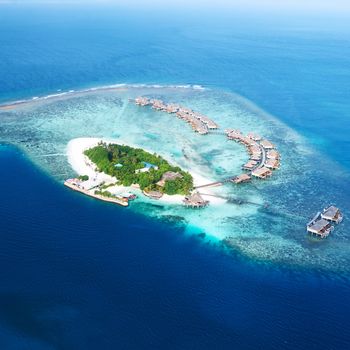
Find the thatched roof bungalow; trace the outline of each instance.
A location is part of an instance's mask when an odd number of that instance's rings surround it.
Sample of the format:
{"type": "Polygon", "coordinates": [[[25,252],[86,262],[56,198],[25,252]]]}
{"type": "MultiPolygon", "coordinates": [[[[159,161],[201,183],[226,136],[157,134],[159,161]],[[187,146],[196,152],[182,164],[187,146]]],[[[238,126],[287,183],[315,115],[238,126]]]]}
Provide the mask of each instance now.
{"type": "Polygon", "coordinates": [[[177,179],[178,178],[182,178],[183,176],[179,173],[178,172],[166,171],[162,176],[161,180],[157,182],[157,185],[164,188],[166,180],[167,181],[173,181],[177,179]]]}
{"type": "Polygon", "coordinates": [[[251,176],[248,176],[250,175],[244,173],[244,174],[239,175],[230,181],[236,184],[243,183],[251,181],[251,176]]]}
{"type": "Polygon", "coordinates": [[[340,211],[337,207],[333,206],[331,206],[327,208],[321,213],[321,216],[322,218],[327,220],[332,221],[338,224],[339,223],[342,221],[343,217],[340,211]]]}
{"type": "Polygon", "coordinates": [[[307,225],[307,231],[320,237],[323,238],[327,237],[334,228],[330,223],[330,222],[324,219],[320,219],[315,221],[314,221],[307,225]]]}
{"type": "Polygon", "coordinates": [[[266,179],[268,177],[272,175],[272,171],[266,167],[263,167],[256,169],[252,171],[252,176],[262,179],[266,179]]]}
{"type": "Polygon", "coordinates": [[[271,149],[275,148],[274,144],[269,141],[265,139],[261,141],[260,144],[260,145],[266,149],[271,149]]]}
{"type": "Polygon", "coordinates": [[[203,198],[198,192],[194,192],[189,196],[185,197],[184,201],[183,201],[186,206],[188,207],[197,208],[201,208],[207,206],[209,203],[209,201],[203,199],[203,198]]]}

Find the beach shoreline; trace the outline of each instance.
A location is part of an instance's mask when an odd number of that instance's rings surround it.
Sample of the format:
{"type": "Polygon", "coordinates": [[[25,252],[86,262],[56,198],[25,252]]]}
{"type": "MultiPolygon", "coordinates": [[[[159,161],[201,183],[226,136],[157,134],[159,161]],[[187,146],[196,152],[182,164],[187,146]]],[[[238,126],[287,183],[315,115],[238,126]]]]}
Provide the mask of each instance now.
{"type": "MultiPolygon", "coordinates": [[[[68,163],[77,174],[79,176],[85,175],[89,176],[89,180],[85,182],[86,186],[91,188],[96,183],[114,184],[118,181],[117,178],[111,176],[97,171],[95,166],[84,153],[84,151],[95,146],[101,141],[107,143],[128,145],[126,146],[141,148],[141,147],[121,139],[111,139],[91,137],[83,137],[70,140],[67,146],[66,151],[68,163]]],[[[128,191],[137,195],[141,198],[146,199],[147,198],[137,186],[133,185],[130,186],[114,185],[106,189],[110,192],[115,195],[128,191]]],[[[158,201],[168,204],[177,205],[183,205],[183,200],[186,196],[178,195],[170,195],[164,194],[158,201]]],[[[215,180],[206,178],[204,175],[190,169],[185,169],[189,171],[193,178],[195,186],[199,186],[204,184],[213,182],[215,180]]],[[[210,189],[206,189],[208,195],[203,195],[203,198],[210,201],[210,204],[218,205],[226,202],[227,201],[221,198],[214,197],[215,193],[210,189]]]]}

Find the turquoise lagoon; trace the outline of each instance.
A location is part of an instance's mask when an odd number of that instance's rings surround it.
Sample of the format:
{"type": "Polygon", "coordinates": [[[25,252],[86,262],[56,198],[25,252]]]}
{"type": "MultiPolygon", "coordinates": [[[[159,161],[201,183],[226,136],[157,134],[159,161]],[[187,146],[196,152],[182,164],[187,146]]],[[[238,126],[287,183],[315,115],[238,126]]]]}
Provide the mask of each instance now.
{"type": "Polygon", "coordinates": [[[210,179],[219,180],[231,175],[240,173],[242,164],[249,158],[243,147],[231,141],[221,134],[201,136],[192,132],[190,127],[171,115],[136,105],[129,100],[141,95],[182,104],[207,115],[219,124],[221,131],[227,128],[237,128],[245,133],[254,131],[274,142],[282,155],[281,168],[267,181],[256,181],[239,186],[230,184],[214,189],[218,196],[242,200],[242,205],[229,201],[221,205],[212,205],[203,210],[195,210],[142,198],[132,203],[130,210],[165,221],[169,221],[184,228],[188,234],[199,234],[218,244],[229,241],[229,248],[260,261],[344,271],[350,261],[350,240],[347,229],[346,221],[338,226],[329,239],[322,242],[307,236],[305,226],[314,213],[332,202],[342,208],[347,218],[350,213],[345,203],[350,203],[350,193],[347,186],[349,175],[326,155],[314,149],[307,138],[303,137],[274,117],[239,95],[226,91],[196,86],[115,85],[107,88],[97,88],[30,100],[11,109],[1,109],[0,139],[4,142],[14,144],[24,151],[34,162],[60,183],[66,178],[75,175],[67,160],[66,149],[69,140],[80,137],[93,137],[113,139],[117,142],[128,142],[155,152],[186,169],[198,172],[210,179]]]}

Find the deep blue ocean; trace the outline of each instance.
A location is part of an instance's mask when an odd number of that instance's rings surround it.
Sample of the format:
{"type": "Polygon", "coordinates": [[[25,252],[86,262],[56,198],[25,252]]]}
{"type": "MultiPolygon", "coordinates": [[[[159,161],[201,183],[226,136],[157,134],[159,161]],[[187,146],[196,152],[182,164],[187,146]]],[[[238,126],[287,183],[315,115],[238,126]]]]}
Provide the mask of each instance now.
{"type": "MultiPolygon", "coordinates": [[[[350,349],[350,279],[343,275],[256,262],[195,236],[185,235],[181,227],[77,195],[67,190],[35,165],[20,150],[3,144],[0,148],[0,182],[2,186],[0,203],[0,349],[285,349],[350,349]]],[[[339,164],[345,172],[350,171],[350,27],[345,18],[245,13],[182,13],[175,11],[130,10],[113,7],[109,8],[0,5],[0,102],[49,94],[57,91],[119,83],[194,84],[236,92],[249,99],[308,138],[311,144],[339,164]]]]}

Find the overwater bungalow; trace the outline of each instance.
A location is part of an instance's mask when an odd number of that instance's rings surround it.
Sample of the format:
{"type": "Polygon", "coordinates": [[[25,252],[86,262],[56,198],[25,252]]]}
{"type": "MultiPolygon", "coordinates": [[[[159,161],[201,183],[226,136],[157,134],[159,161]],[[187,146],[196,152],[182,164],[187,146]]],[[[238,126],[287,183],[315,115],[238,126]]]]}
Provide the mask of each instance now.
{"type": "Polygon", "coordinates": [[[158,110],[166,110],[166,106],[163,102],[162,100],[152,100],[152,108],[158,110]]]}
{"type": "Polygon", "coordinates": [[[181,111],[177,111],[176,114],[177,117],[181,119],[185,119],[187,116],[187,114],[181,111]]]}
{"type": "Polygon", "coordinates": [[[260,162],[262,159],[261,153],[253,153],[252,155],[251,153],[250,160],[252,160],[258,162],[260,162]]]}
{"type": "Polygon", "coordinates": [[[261,137],[260,136],[256,134],[251,132],[252,133],[248,133],[247,136],[248,137],[253,140],[256,141],[260,141],[261,139],[261,137]]]}
{"type": "Polygon", "coordinates": [[[248,147],[251,146],[252,140],[249,138],[245,136],[243,136],[239,138],[238,141],[239,142],[243,144],[248,147]]]}
{"type": "Polygon", "coordinates": [[[328,220],[336,223],[336,224],[340,223],[343,219],[343,215],[342,214],[338,208],[334,206],[331,206],[323,210],[322,214],[321,212],[321,217],[326,220],[328,220]]]}
{"type": "Polygon", "coordinates": [[[274,144],[273,144],[269,141],[265,139],[261,141],[260,140],[260,145],[266,149],[271,149],[275,148],[274,144]]]}
{"type": "Polygon", "coordinates": [[[197,192],[193,192],[192,194],[188,196],[183,200],[184,204],[188,207],[197,208],[201,208],[206,207],[209,203],[209,201],[203,199],[201,195],[197,192]]]}
{"type": "Polygon", "coordinates": [[[249,153],[252,154],[261,154],[261,148],[256,144],[249,146],[248,149],[249,153]]]}
{"type": "Polygon", "coordinates": [[[272,149],[268,151],[266,155],[267,158],[270,159],[279,159],[280,155],[279,154],[276,150],[272,149]]]}
{"type": "Polygon", "coordinates": [[[208,129],[215,130],[213,129],[218,129],[219,127],[219,125],[213,121],[209,119],[205,122],[208,128],[208,129]]]}
{"type": "Polygon", "coordinates": [[[268,159],[267,161],[266,159],[264,166],[271,169],[278,169],[279,167],[279,163],[278,159],[268,159]]]}
{"type": "Polygon", "coordinates": [[[198,119],[206,125],[208,129],[218,129],[219,127],[216,123],[209,118],[205,116],[198,114],[196,114],[197,119],[198,119]]]}
{"type": "Polygon", "coordinates": [[[234,178],[235,179],[229,180],[232,182],[236,184],[243,183],[251,181],[251,176],[248,176],[250,175],[244,173],[244,174],[239,175],[234,178]]]}
{"type": "Polygon", "coordinates": [[[261,167],[261,168],[256,169],[252,171],[252,176],[262,179],[266,179],[268,177],[272,175],[272,171],[270,169],[265,167],[261,167]]]}
{"type": "Polygon", "coordinates": [[[310,233],[320,237],[323,238],[327,237],[333,230],[334,228],[330,223],[330,222],[326,220],[321,218],[322,219],[315,219],[308,223],[307,226],[307,231],[310,233]]]}
{"type": "Polygon", "coordinates": [[[227,136],[230,140],[240,140],[243,136],[239,130],[232,129],[228,129],[226,130],[225,131],[225,132],[227,136]]]}
{"type": "Polygon", "coordinates": [[[206,125],[200,121],[192,117],[191,116],[190,123],[194,131],[199,133],[203,135],[208,133],[208,129],[206,125]]]}
{"type": "Polygon", "coordinates": [[[150,100],[148,98],[144,97],[138,97],[135,99],[135,103],[138,105],[142,106],[146,106],[150,104],[150,100]]]}
{"type": "Polygon", "coordinates": [[[187,114],[191,114],[194,112],[190,109],[182,106],[180,106],[179,111],[187,114]]]}
{"type": "Polygon", "coordinates": [[[172,104],[168,104],[166,107],[166,112],[170,113],[174,113],[178,112],[178,111],[180,107],[178,105],[172,104]]]}
{"type": "Polygon", "coordinates": [[[242,169],[247,170],[251,170],[255,168],[257,166],[258,162],[254,160],[249,160],[247,163],[242,166],[242,169]]]}

